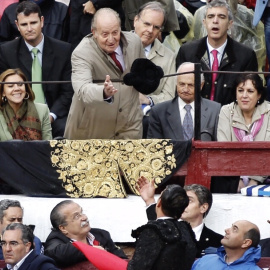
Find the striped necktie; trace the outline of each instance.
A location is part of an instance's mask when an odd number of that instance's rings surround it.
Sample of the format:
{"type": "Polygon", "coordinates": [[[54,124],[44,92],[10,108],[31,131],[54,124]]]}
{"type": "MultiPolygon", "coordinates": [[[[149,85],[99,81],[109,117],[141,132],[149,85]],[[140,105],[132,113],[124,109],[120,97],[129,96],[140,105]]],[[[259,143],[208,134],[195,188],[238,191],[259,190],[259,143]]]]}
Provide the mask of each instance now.
{"type": "Polygon", "coordinates": [[[187,104],[184,107],[186,111],[186,113],[183,122],[183,130],[184,140],[190,140],[193,136],[193,122],[190,110],[192,109],[191,105],[187,104]]]}

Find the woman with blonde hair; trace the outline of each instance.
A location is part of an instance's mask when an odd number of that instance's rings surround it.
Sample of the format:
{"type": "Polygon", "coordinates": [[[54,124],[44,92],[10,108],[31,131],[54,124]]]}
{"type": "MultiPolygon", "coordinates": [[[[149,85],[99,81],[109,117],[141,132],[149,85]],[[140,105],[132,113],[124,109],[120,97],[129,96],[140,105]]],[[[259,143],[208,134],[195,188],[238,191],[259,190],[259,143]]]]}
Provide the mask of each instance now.
{"type": "Polygon", "coordinates": [[[0,74],[0,82],[5,82],[5,84],[0,84],[0,141],[4,141],[16,139],[27,141],[36,140],[48,140],[52,139],[51,126],[49,118],[49,110],[46,104],[34,103],[35,95],[28,83],[24,83],[27,79],[23,72],[19,69],[9,69],[0,74]]]}

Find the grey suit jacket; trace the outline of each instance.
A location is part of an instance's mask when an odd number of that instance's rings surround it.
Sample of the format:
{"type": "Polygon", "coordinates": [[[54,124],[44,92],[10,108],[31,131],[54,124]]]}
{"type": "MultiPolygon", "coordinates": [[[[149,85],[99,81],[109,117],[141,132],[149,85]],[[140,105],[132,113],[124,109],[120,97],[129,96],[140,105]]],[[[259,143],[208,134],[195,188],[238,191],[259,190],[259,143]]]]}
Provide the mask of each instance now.
{"type": "MultiPolygon", "coordinates": [[[[154,106],[151,111],[149,118],[149,126],[148,131],[147,138],[170,139],[177,140],[184,140],[183,131],[180,116],[178,102],[178,96],[172,100],[161,103],[154,106]]],[[[218,117],[221,106],[219,103],[202,98],[201,101],[201,140],[206,141],[216,140],[217,132],[218,117]]]]}

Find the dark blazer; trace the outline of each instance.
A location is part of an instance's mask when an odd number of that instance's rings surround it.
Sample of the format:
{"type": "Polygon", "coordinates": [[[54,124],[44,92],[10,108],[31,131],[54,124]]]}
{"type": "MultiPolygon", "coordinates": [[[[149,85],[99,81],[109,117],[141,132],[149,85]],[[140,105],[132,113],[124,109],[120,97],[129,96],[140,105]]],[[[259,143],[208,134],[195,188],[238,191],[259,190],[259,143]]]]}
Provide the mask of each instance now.
{"type": "MultiPolygon", "coordinates": [[[[55,265],[55,264],[54,260],[46,256],[42,255],[38,255],[34,252],[30,252],[32,253],[27,257],[23,263],[19,268],[19,270],[58,270],[58,269],[55,265]]],[[[4,270],[8,270],[7,266],[6,268],[5,266],[4,270]]]]}
{"type": "MultiPolygon", "coordinates": [[[[45,249],[44,254],[54,259],[57,265],[63,267],[72,265],[82,261],[86,261],[87,260],[83,253],[71,244],[71,239],[64,235],[61,231],[57,231],[53,230],[48,236],[44,245],[45,249]]],[[[110,236],[109,232],[105,230],[95,228],[91,228],[91,234],[95,235],[95,240],[99,242],[96,245],[102,246],[105,250],[121,258],[126,259],[127,258],[123,251],[118,247],[114,243],[110,236]]]]}
{"type": "MultiPolygon", "coordinates": [[[[246,46],[228,37],[227,40],[227,44],[225,48],[223,57],[219,67],[219,71],[258,71],[258,65],[256,55],[254,51],[246,46]]],[[[207,37],[187,43],[181,46],[178,53],[176,60],[176,66],[178,67],[181,63],[185,62],[200,63],[203,70],[211,70],[209,60],[207,45],[207,37]]],[[[214,100],[224,105],[228,104],[234,101],[235,91],[233,87],[234,82],[238,74],[218,74],[216,81],[216,87],[214,100]]],[[[203,88],[201,92],[202,97],[209,99],[210,97],[212,82],[211,74],[205,74],[205,83],[203,88]]]]}
{"type": "MultiPolygon", "coordinates": [[[[149,124],[147,138],[167,139],[180,140],[184,140],[183,131],[180,116],[178,103],[178,99],[177,97],[172,100],[163,102],[158,104],[153,107],[150,113],[149,120],[149,124]]],[[[206,141],[216,140],[218,119],[219,114],[221,105],[215,102],[202,98],[201,103],[201,140],[206,141]],[[204,133],[207,131],[209,133],[204,133]],[[207,134],[210,133],[211,135],[207,134]]]]}
{"type": "MultiPolygon", "coordinates": [[[[219,234],[208,228],[204,225],[199,241],[197,241],[197,252],[196,257],[198,258],[205,254],[204,252],[206,248],[210,247],[214,247],[216,248],[221,246],[221,244],[220,242],[223,237],[223,236],[219,234]]],[[[156,220],[157,217],[156,214],[155,208],[156,204],[152,204],[154,205],[149,206],[146,210],[148,220],[156,220]]]]}
{"type": "MultiPolygon", "coordinates": [[[[71,81],[71,44],[45,36],[44,37],[44,45],[42,59],[42,81],[71,81]]],[[[0,46],[0,73],[10,68],[20,68],[30,81],[32,77],[31,73],[32,63],[32,58],[23,38],[19,38],[5,43],[0,46]]],[[[71,103],[73,94],[73,89],[71,83],[64,83],[62,84],[44,84],[43,89],[47,104],[51,112],[57,115],[58,119],[65,118],[67,117],[71,103]]]]}

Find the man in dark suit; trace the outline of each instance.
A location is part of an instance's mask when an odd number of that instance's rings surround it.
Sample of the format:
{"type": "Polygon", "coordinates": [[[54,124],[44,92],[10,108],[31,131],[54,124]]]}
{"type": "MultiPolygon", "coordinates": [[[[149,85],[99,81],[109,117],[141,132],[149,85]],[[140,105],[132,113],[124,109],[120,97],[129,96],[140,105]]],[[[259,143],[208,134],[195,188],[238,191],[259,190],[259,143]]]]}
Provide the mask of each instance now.
{"type": "MultiPolygon", "coordinates": [[[[207,253],[211,253],[215,252],[217,248],[221,246],[221,239],[223,239],[223,236],[213,231],[205,226],[203,220],[207,215],[211,208],[213,200],[210,190],[205,187],[201,185],[196,184],[192,184],[184,187],[186,191],[189,198],[189,204],[186,208],[181,217],[181,219],[189,223],[194,231],[197,242],[197,253],[196,258],[201,257],[207,253]]],[[[148,207],[146,211],[147,213],[148,220],[156,220],[155,201],[154,197],[155,191],[154,181],[149,182],[146,178],[142,176],[138,179],[137,186],[142,198],[145,202],[148,207]]]]}
{"type": "Polygon", "coordinates": [[[45,249],[44,253],[55,260],[56,264],[62,267],[69,266],[76,263],[87,260],[83,253],[74,246],[73,247],[72,242],[79,241],[100,249],[104,249],[117,256],[126,259],[127,258],[123,251],[118,247],[113,242],[108,231],[96,228],[91,228],[88,218],[83,212],[81,206],[71,200],[64,200],[56,205],[51,212],[50,216],[52,227],[52,231],[47,238],[45,244],[45,249]]]}
{"type": "MultiPolygon", "coordinates": [[[[158,104],[152,108],[149,119],[149,125],[147,137],[150,138],[166,139],[185,140],[183,125],[186,113],[185,105],[191,105],[191,114],[194,128],[194,73],[188,73],[188,74],[177,75],[177,91],[178,97],[176,97],[172,100],[158,104]]],[[[216,140],[218,117],[221,105],[213,101],[202,98],[201,101],[201,140],[207,141],[216,140]]],[[[177,71],[179,73],[190,72],[194,71],[194,64],[186,62],[181,65],[180,66],[177,71]]],[[[201,81],[201,87],[203,87],[204,81],[202,74],[201,81]]]]}
{"type": "MultiPolygon", "coordinates": [[[[42,28],[44,23],[44,19],[38,5],[31,1],[24,1],[18,5],[16,12],[17,16],[16,24],[21,34],[20,38],[14,40],[1,45],[0,48],[0,73],[10,68],[20,68],[25,74],[29,80],[32,80],[32,64],[34,56],[32,49],[37,47],[38,51],[37,56],[42,68],[42,81],[71,81],[71,45],[67,43],[42,35],[42,28]]],[[[67,115],[69,110],[73,94],[73,90],[70,83],[55,84],[43,84],[42,89],[45,97],[45,101],[50,109],[50,118],[52,125],[53,137],[59,136],[63,136],[64,132],[67,115]]]]}
{"type": "MultiPolygon", "coordinates": [[[[214,0],[206,5],[206,14],[203,22],[208,34],[207,37],[184,44],[180,49],[177,56],[176,63],[177,66],[187,61],[201,64],[203,70],[212,70],[227,71],[258,71],[258,65],[255,52],[251,49],[240,43],[235,41],[228,36],[227,31],[232,27],[232,12],[228,3],[224,0],[214,0]],[[212,68],[214,63],[216,63],[216,68],[212,68]],[[217,62],[214,61],[215,57],[217,62]]],[[[201,92],[202,97],[213,100],[222,104],[223,105],[231,103],[233,100],[233,92],[234,94],[233,83],[238,74],[219,74],[215,77],[210,74],[205,74],[205,84],[201,92]]]]}
{"type": "Polygon", "coordinates": [[[2,239],[0,243],[3,249],[4,259],[7,266],[4,270],[12,269],[25,270],[55,270],[59,269],[54,265],[53,259],[43,255],[39,255],[33,252],[34,246],[34,241],[33,243],[34,236],[32,230],[27,226],[20,223],[11,223],[4,230],[2,234],[2,239]]]}

